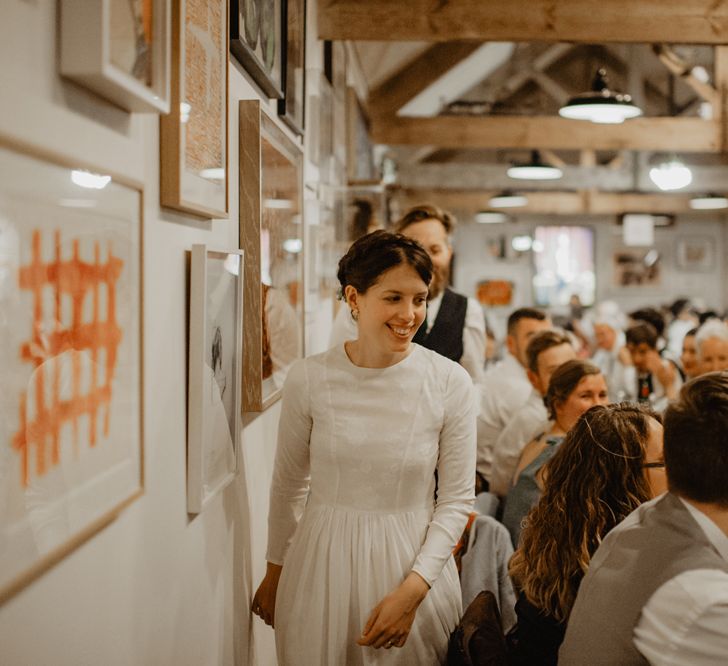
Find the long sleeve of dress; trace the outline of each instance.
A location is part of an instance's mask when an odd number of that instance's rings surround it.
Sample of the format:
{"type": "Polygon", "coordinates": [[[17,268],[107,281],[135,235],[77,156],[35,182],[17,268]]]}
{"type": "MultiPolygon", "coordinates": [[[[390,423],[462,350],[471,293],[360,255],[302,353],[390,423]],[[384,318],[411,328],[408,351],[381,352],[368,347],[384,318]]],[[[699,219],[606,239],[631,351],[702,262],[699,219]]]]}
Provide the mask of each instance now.
{"type": "Polygon", "coordinates": [[[434,512],[428,528],[425,540],[416,559],[412,570],[419,574],[431,586],[440,574],[464,528],[474,500],[475,459],[476,455],[476,421],[472,380],[462,367],[454,365],[449,375],[445,395],[444,420],[439,442],[438,477],[437,499],[434,512]]]}
{"type": "Polygon", "coordinates": [[[305,364],[299,361],[292,366],[283,388],[281,415],[279,423],[278,438],[270,496],[268,546],[266,558],[270,563],[282,565],[287,551],[306,502],[309,490],[310,472],[309,444],[312,427],[312,421],[309,404],[309,390],[305,364]]]}

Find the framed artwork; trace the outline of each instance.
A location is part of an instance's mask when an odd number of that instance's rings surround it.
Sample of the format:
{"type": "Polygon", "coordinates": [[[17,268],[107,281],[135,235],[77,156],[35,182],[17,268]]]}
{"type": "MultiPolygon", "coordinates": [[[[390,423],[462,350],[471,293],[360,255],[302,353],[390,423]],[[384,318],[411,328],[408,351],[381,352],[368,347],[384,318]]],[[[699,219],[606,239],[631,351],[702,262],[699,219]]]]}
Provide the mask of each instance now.
{"type": "Polygon", "coordinates": [[[230,0],[230,49],[234,56],[268,97],[279,99],[283,97],[283,74],[282,70],[283,40],[283,0],[230,0]]]}
{"type": "Polygon", "coordinates": [[[245,252],[245,309],[243,323],[245,346],[243,353],[243,411],[261,412],[277,400],[290,365],[303,355],[304,315],[303,263],[302,180],[303,157],[300,150],[264,111],[258,99],[239,102],[239,215],[240,244],[245,252]]]}
{"type": "Polygon", "coordinates": [[[0,279],[0,365],[4,382],[0,406],[0,473],[2,477],[3,509],[0,513],[0,601],[6,599],[109,523],[119,511],[143,492],[142,419],[142,261],[141,252],[142,192],[138,185],[104,174],[92,173],[56,157],[0,142],[0,279]]]}
{"type": "Polygon", "coordinates": [[[283,97],[278,100],[278,112],[282,119],[295,133],[302,135],[304,127],[305,73],[305,0],[286,0],[284,15],[284,24],[286,33],[285,46],[283,50],[282,76],[284,91],[283,97]]]}
{"type": "Polygon", "coordinates": [[[318,133],[318,148],[317,153],[320,179],[322,183],[331,184],[332,180],[334,143],[333,124],[334,104],[332,86],[323,74],[319,74],[319,110],[318,133]]]}
{"type": "Polygon", "coordinates": [[[60,73],[127,111],[167,113],[170,109],[170,33],[171,25],[170,0],[60,0],[60,73]]]}
{"type": "Polygon", "coordinates": [[[346,155],[347,175],[349,184],[366,183],[373,183],[378,182],[374,161],[373,148],[369,135],[369,121],[360,103],[354,88],[350,87],[347,90],[347,128],[346,155]]]}
{"type": "Polygon", "coordinates": [[[172,76],[171,98],[172,112],[160,118],[160,196],[162,205],[205,219],[228,217],[228,156],[227,152],[228,98],[227,0],[181,0],[173,3],[172,76]]]}
{"type": "Polygon", "coordinates": [[[616,286],[629,288],[636,287],[659,287],[662,281],[661,256],[655,248],[646,248],[628,247],[616,249],[613,254],[614,274],[614,282],[616,286]]]}
{"type": "Polygon", "coordinates": [[[338,185],[346,185],[347,175],[346,163],[347,155],[347,89],[346,80],[347,54],[344,42],[333,42],[332,51],[332,101],[333,105],[332,116],[332,150],[333,154],[332,167],[332,181],[338,185]]]}
{"type": "Polygon", "coordinates": [[[714,240],[709,237],[700,236],[679,238],[677,242],[677,267],[682,271],[708,272],[714,269],[714,240]]]}
{"type": "Polygon", "coordinates": [[[231,482],[238,470],[239,448],[241,424],[242,330],[243,310],[243,271],[244,257],[241,251],[213,251],[202,245],[193,245],[191,253],[189,355],[187,486],[187,507],[189,513],[199,513],[216,494],[231,482]]]}
{"type": "Polygon", "coordinates": [[[480,281],[477,285],[476,296],[478,301],[481,305],[489,307],[502,306],[511,306],[513,299],[514,285],[512,281],[499,279],[488,279],[480,281]]]}

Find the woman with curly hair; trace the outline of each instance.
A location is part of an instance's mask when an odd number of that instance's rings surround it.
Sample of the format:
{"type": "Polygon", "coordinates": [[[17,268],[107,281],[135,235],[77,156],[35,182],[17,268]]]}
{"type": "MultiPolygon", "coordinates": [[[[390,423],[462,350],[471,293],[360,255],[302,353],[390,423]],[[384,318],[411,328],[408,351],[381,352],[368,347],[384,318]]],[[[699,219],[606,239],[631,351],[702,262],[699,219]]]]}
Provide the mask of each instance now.
{"type": "Polygon", "coordinates": [[[592,556],[606,534],[638,506],[667,490],[662,449],[662,429],[660,416],[649,409],[629,403],[619,403],[606,406],[595,406],[585,413],[565,438],[559,450],[547,465],[543,493],[540,500],[526,518],[520,545],[510,562],[509,573],[520,594],[516,607],[518,623],[508,636],[511,665],[555,664],[573,603],[592,556]]]}

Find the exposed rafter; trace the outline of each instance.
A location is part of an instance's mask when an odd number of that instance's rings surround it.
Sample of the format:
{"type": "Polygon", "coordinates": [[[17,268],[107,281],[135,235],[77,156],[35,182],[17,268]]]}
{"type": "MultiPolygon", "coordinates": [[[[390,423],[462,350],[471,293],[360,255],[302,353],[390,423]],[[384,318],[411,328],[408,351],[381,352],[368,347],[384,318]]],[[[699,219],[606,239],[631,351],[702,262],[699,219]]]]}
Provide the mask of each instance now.
{"type": "Polygon", "coordinates": [[[368,101],[368,111],[371,117],[393,115],[408,102],[425,89],[454,66],[469,56],[481,46],[476,42],[451,42],[433,45],[414,60],[398,71],[371,92],[368,101]]]}
{"type": "Polygon", "coordinates": [[[430,0],[319,0],[318,33],[321,39],[350,40],[402,40],[446,41],[453,40],[505,41],[558,41],[596,43],[615,42],[724,44],[728,33],[728,3],[712,0],[683,0],[676,2],[660,0],[570,0],[561,2],[554,0],[457,0],[434,3],[430,0]]]}
{"type": "MultiPolygon", "coordinates": [[[[588,191],[576,192],[554,191],[552,192],[528,192],[528,205],[510,210],[512,214],[525,215],[617,215],[628,212],[635,213],[674,214],[688,212],[698,213],[689,208],[690,195],[682,194],[653,194],[611,193],[588,191]]],[[[443,189],[416,190],[395,191],[393,197],[397,203],[404,207],[415,205],[424,201],[437,201],[439,205],[447,209],[472,214],[478,211],[488,209],[488,201],[497,192],[493,191],[474,192],[443,189]]]]}
{"type": "Polygon", "coordinates": [[[531,117],[463,117],[442,116],[433,118],[402,118],[372,119],[372,136],[375,142],[393,145],[432,145],[451,148],[539,148],[579,150],[586,147],[596,150],[654,150],[686,152],[718,152],[722,151],[721,122],[691,118],[638,118],[619,125],[606,126],[549,116],[531,117]]]}

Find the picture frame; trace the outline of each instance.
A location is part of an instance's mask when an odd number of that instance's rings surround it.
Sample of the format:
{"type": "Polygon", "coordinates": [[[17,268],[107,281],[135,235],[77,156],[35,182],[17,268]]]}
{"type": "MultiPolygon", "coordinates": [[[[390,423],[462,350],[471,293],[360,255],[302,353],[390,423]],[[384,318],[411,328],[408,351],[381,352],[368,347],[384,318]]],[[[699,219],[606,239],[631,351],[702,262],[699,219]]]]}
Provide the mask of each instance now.
{"type": "Polygon", "coordinates": [[[286,0],[284,7],[284,26],[285,34],[282,64],[283,95],[278,101],[278,114],[287,126],[296,134],[303,135],[305,123],[305,46],[306,9],[305,0],[286,0]]]}
{"type": "Polygon", "coordinates": [[[205,219],[228,218],[228,59],[227,25],[228,7],[227,0],[180,0],[173,4],[172,70],[171,101],[172,112],[160,118],[160,198],[162,206],[205,219]]]}
{"type": "Polygon", "coordinates": [[[115,0],[61,0],[59,5],[60,19],[60,74],[90,90],[121,108],[131,112],[169,113],[170,108],[170,65],[171,7],[170,0],[152,0],[146,3],[115,0]]]}
{"type": "Polygon", "coordinates": [[[246,345],[243,353],[244,399],[243,412],[263,412],[279,398],[283,382],[291,364],[303,356],[305,323],[304,292],[303,213],[302,182],[303,158],[301,150],[280,128],[257,100],[239,101],[239,223],[240,245],[245,253],[245,307],[243,329],[246,345]]]}
{"type": "Polygon", "coordinates": [[[714,240],[708,236],[692,236],[677,238],[676,251],[676,264],[678,268],[683,271],[696,272],[709,272],[714,269],[715,261],[715,253],[714,240]]]}
{"type": "Polygon", "coordinates": [[[345,186],[347,182],[347,77],[347,51],[343,42],[335,41],[332,46],[332,61],[331,65],[332,73],[332,152],[331,177],[333,184],[345,186]]]}
{"type": "Polygon", "coordinates": [[[379,182],[374,162],[373,145],[369,136],[369,121],[353,87],[347,87],[346,119],[347,121],[346,154],[347,176],[349,185],[374,184],[379,182]]]}
{"type": "Polygon", "coordinates": [[[615,286],[628,289],[639,288],[656,288],[662,286],[662,254],[654,248],[646,247],[619,247],[614,249],[613,256],[614,275],[613,280],[615,286]]]}
{"type": "Polygon", "coordinates": [[[242,352],[243,348],[242,327],[244,309],[243,294],[244,253],[238,250],[228,251],[213,250],[196,243],[191,249],[189,347],[188,434],[187,467],[187,509],[189,513],[200,513],[211,500],[233,480],[239,469],[241,428],[242,352]]]}
{"type": "Polygon", "coordinates": [[[0,138],[0,166],[4,175],[0,187],[0,259],[6,280],[0,281],[0,364],[3,369],[3,399],[0,403],[0,463],[3,467],[4,508],[0,516],[0,602],[5,601],[106,526],[128,505],[143,493],[142,268],[143,191],[140,184],[11,140],[0,138]]]}
{"type": "Polygon", "coordinates": [[[283,46],[283,0],[230,0],[230,50],[237,60],[260,88],[270,98],[279,99],[283,97],[283,75],[282,68],[283,46]]]}

